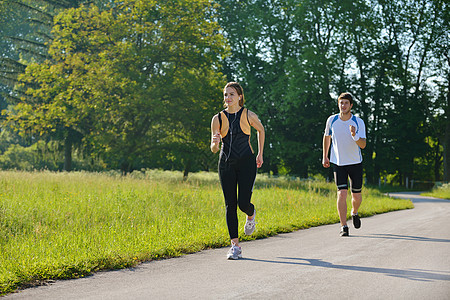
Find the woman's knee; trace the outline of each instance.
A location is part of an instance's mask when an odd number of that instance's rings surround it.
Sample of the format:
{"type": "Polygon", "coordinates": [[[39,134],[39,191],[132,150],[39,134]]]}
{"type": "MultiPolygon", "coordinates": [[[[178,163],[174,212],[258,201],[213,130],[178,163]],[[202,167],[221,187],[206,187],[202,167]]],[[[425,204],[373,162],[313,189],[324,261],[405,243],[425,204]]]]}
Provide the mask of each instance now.
{"type": "Polygon", "coordinates": [[[252,215],[254,210],[254,208],[253,203],[252,205],[250,201],[241,201],[243,202],[239,202],[239,208],[240,210],[248,215],[252,215]]]}

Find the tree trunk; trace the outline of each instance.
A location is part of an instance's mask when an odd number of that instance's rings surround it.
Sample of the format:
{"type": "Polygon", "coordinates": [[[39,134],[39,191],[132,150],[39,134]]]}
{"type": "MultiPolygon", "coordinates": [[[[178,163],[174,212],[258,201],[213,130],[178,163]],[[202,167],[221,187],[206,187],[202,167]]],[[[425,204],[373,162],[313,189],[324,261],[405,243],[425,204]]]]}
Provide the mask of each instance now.
{"type": "Polygon", "coordinates": [[[130,174],[132,170],[132,164],[127,160],[129,159],[124,159],[121,163],[120,165],[120,169],[122,174],[122,176],[126,176],[129,172],[130,174]]]}
{"type": "Polygon", "coordinates": [[[445,121],[445,130],[443,143],[443,156],[444,172],[444,176],[443,180],[449,183],[450,179],[450,77],[448,80],[447,99],[447,103],[445,111],[446,116],[445,121]]]}
{"type": "Polygon", "coordinates": [[[444,135],[443,148],[443,156],[444,172],[444,176],[443,180],[449,183],[450,179],[450,123],[448,119],[446,123],[446,131],[444,135]]]}
{"type": "Polygon", "coordinates": [[[434,154],[434,181],[440,181],[441,178],[440,173],[440,167],[442,162],[441,160],[442,156],[440,152],[440,143],[438,142],[436,146],[434,148],[435,153],[434,154]]]}
{"type": "Polygon", "coordinates": [[[185,165],[183,176],[183,181],[186,181],[188,177],[189,172],[191,167],[191,160],[189,159],[185,165]]]}
{"type": "Polygon", "coordinates": [[[65,139],[64,144],[64,171],[71,171],[72,167],[72,140],[70,136],[70,134],[68,134],[65,139]]]}

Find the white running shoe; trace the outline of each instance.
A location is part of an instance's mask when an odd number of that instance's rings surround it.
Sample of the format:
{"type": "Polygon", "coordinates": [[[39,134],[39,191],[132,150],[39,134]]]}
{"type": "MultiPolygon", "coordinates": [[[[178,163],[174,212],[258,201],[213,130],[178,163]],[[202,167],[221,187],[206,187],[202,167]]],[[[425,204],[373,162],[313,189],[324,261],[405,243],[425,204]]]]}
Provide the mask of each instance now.
{"type": "Polygon", "coordinates": [[[232,244],[232,245],[227,254],[227,259],[231,259],[236,260],[240,258],[242,258],[242,252],[241,247],[235,246],[237,245],[232,244]]]}
{"type": "Polygon", "coordinates": [[[250,235],[254,232],[256,225],[256,219],[255,221],[256,215],[256,209],[254,212],[254,216],[252,220],[249,220],[247,217],[246,222],[244,228],[244,232],[246,235],[250,235]]]}

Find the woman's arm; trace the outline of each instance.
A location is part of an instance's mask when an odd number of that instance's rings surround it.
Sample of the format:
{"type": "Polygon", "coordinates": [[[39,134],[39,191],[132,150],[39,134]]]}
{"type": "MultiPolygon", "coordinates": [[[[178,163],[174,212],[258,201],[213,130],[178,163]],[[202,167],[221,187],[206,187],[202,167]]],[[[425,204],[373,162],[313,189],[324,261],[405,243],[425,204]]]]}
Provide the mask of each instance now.
{"type": "Polygon", "coordinates": [[[250,124],[253,127],[257,130],[258,148],[258,153],[256,159],[257,167],[259,168],[262,166],[263,162],[263,154],[265,138],[265,131],[263,126],[257,115],[249,110],[248,112],[248,116],[250,124]]]}
{"type": "Polygon", "coordinates": [[[219,125],[218,115],[214,115],[211,122],[211,143],[210,148],[213,153],[215,153],[219,151],[220,147],[220,141],[221,141],[219,125]]]}

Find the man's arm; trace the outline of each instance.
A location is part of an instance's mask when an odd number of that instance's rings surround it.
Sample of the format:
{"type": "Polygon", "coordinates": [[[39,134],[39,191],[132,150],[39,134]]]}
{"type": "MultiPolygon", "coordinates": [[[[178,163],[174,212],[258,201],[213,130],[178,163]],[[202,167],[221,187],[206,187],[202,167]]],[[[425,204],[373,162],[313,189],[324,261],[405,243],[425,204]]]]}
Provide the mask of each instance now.
{"type": "Polygon", "coordinates": [[[366,139],[364,138],[360,138],[356,141],[355,141],[358,146],[362,149],[364,149],[366,146],[366,139]]]}
{"type": "Polygon", "coordinates": [[[360,138],[356,133],[356,127],[351,125],[350,124],[349,128],[353,139],[360,148],[363,149],[366,147],[366,139],[364,138],[360,138]]]}
{"type": "Polygon", "coordinates": [[[325,168],[331,167],[330,166],[330,162],[328,156],[329,149],[331,144],[331,136],[324,135],[323,138],[323,154],[322,163],[325,168]]]}

